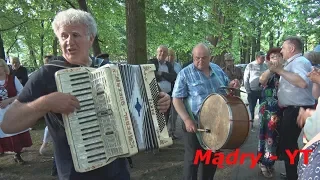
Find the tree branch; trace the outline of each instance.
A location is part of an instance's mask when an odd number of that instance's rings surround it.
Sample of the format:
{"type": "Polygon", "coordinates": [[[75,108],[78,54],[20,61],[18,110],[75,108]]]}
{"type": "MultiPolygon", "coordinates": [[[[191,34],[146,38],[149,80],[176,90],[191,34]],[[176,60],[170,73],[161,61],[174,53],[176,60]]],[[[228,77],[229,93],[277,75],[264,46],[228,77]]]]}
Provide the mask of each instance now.
{"type": "Polygon", "coordinates": [[[105,42],[100,39],[98,39],[99,42],[103,43],[105,42]]]}
{"type": "Polygon", "coordinates": [[[70,0],[65,0],[72,8],[77,9],[72,3],[73,2],[68,1],[70,0]]]}
{"type": "Polygon", "coordinates": [[[25,21],[24,21],[18,24],[16,24],[13,26],[8,28],[0,29],[0,32],[2,32],[10,30],[22,25],[23,24],[29,21],[27,20],[25,21]]]}
{"type": "Polygon", "coordinates": [[[21,26],[20,26],[15,36],[15,40],[12,44],[8,49],[6,53],[9,55],[9,53],[13,47],[14,45],[17,41],[18,40],[17,37],[21,29],[21,26]]]}

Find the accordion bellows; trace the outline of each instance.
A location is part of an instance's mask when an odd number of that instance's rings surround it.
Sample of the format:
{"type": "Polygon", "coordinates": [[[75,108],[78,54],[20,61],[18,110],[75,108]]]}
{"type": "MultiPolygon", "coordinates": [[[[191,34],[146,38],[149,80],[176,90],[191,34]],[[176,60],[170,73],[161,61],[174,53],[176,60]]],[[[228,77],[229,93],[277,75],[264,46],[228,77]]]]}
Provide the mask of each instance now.
{"type": "Polygon", "coordinates": [[[80,102],[81,108],[73,113],[68,115],[63,114],[63,119],[68,142],[71,150],[74,167],[77,172],[87,172],[104,166],[121,157],[129,157],[134,155],[141,151],[150,151],[169,146],[173,144],[172,140],[169,136],[165,120],[164,114],[159,112],[156,107],[159,91],[154,72],[156,67],[152,64],[136,65],[121,64],[123,65],[108,64],[99,68],[81,67],[63,69],[55,73],[56,84],[59,92],[69,93],[75,96],[80,102]]]}

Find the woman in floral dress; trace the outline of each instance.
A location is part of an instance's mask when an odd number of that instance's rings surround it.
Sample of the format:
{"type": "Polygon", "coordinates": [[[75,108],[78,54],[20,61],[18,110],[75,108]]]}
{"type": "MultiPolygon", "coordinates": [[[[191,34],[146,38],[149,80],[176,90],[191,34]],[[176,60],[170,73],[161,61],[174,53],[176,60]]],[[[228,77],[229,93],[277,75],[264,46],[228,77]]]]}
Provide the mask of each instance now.
{"type": "MultiPolygon", "coordinates": [[[[277,94],[278,87],[280,75],[274,73],[267,69],[261,76],[259,80],[263,87],[262,96],[262,101],[260,105],[259,112],[260,131],[259,136],[258,150],[258,154],[261,154],[261,157],[259,161],[261,171],[264,176],[268,178],[272,178],[273,167],[275,160],[271,157],[276,155],[276,151],[278,142],[277,141],[278,133],[277,128],[279,124],[280,114],[280,109],[278,105],[277,94]]],[[[266,58],[266,62],[275,62],[282,63],[283,61],[282,56],[280,52],[282,48],[273,48],[268,51],[266,58]]]]}

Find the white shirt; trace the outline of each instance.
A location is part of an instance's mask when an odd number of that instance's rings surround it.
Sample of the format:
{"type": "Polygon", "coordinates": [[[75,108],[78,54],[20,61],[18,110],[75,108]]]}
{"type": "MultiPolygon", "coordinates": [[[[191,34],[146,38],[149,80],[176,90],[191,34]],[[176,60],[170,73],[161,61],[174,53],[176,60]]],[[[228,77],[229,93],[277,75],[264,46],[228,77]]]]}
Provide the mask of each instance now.
{"type": "Polygon", "coordinates": [[[294,73],[300,76],[307,84],[307,88],[301,88],[296,86],[292,84],[282,77],[280,77],[279,83],[278,96],[279,104],[282,106],[305,106],[314,105],[315,101],[314,97],[312,95],[312,82],[307,76],[308,72],[312,71],[312,66],[309,60],[302,56],[302,54],[297,54],[292,57],[288,59],[284,68],[286,71],[294,73]]]}
{"type": "MultiPolygon", "coordinates": [[[[167,93],[171,92],[171,84],[170,82],[166,80],[163,80],[158,83],[162,91],[166,92],[167,93]]],[[[168,67],[167,67],[166,63],[161,64],[159,61],[159,66],[158,71],[160,71],[169,73],[168,67]]]]}

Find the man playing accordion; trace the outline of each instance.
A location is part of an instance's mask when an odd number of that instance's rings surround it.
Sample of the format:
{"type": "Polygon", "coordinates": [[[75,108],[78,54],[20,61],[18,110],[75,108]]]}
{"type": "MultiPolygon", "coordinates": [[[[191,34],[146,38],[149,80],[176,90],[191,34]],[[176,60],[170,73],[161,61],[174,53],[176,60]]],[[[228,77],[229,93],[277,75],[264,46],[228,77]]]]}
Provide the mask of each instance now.
{"type": "MultiPolygon", "coordinates": [[[[12,105],[5,115],[1,128],[6,133],[13,133],[18,132],[34,125],[41,117],[45,116],[46,123],[53,140],[55,157],[59,179],[62,180],[87,180],[91,179],[98,180],[129,180],[130,176],[127,167],[127,162],[125,158],[120,158],[103,167],[84,173],[75,172],[74,166],[63,123],[62,114],[69,114],[80,108],[79,100],[75,96],[58,92],[55,80],[55,73],[63,68],[61,67],[47,65],[42,67],[34,73],[15,102],[12,105]]],[[[74,67],[84,66],[97,67],[102,65],[101,63],[97,65],[95,59],[89,58],[89,51],[95,38],[97,31],[97,26],[95,21],[89,13],[80,10],[70,9],[58,13],[55,18],[52,24],[54,32],[59,41],[62,52],[63,59],[61,61],[74,67]]],[[[158,109],[162,112],[166,112],[170,104],[170,97],[167,93],[160,92],[160,99],[158,102],[158,109]]]]}

